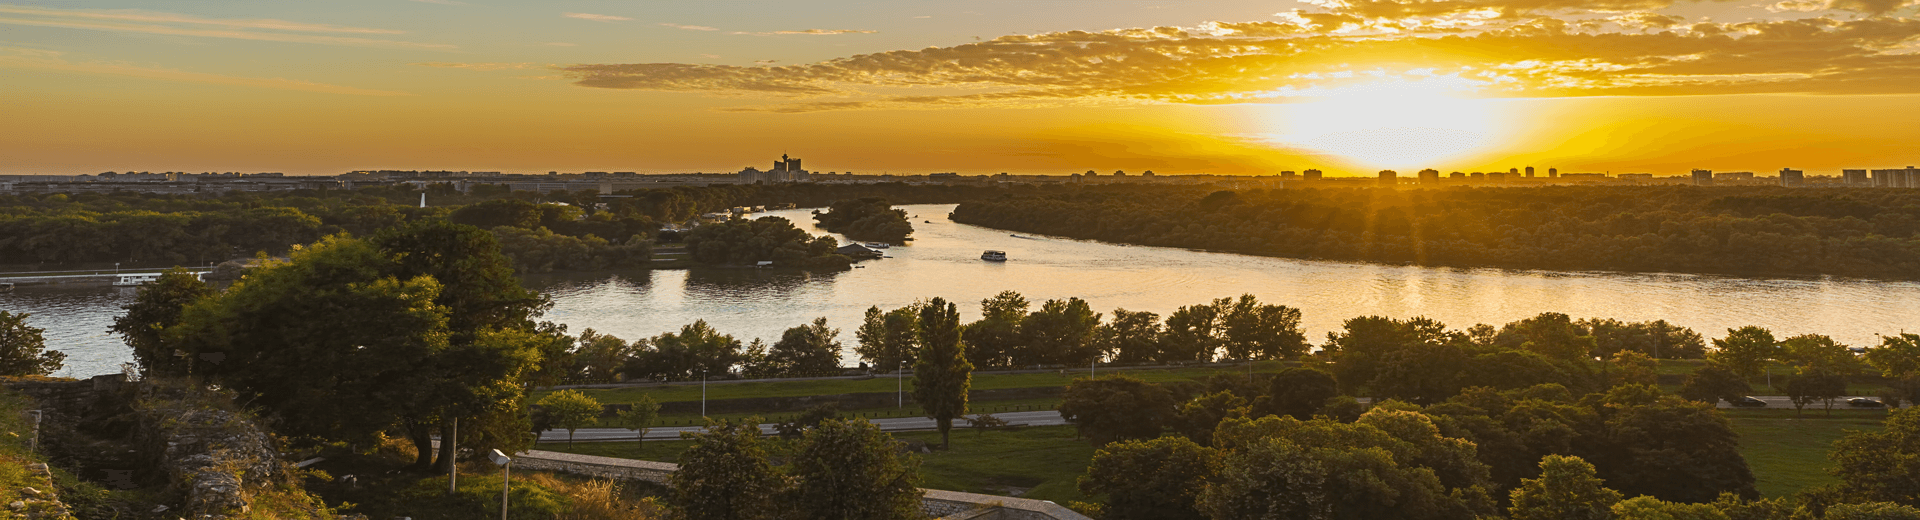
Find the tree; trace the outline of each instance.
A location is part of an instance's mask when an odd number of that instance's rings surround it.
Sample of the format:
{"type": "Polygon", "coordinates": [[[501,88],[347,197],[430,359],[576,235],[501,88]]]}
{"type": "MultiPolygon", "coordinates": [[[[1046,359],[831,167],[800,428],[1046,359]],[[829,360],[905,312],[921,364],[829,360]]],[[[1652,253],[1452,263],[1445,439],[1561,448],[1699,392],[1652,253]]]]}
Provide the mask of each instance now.
{"type": "Polygon", "coordinates": [[[831,203],[826,212],[817,212],[813,218],[819,222],[821,227],[831,232],[841,233],[853,240],[877,241],[896,243],[906,241],[914,231],[905,211],[893,208],[886,199],[876,198],[844,199],[831,203]]]}
{"type": "Polygon", "coordinates": [[[420,454],[420,470],[434,462],[428,427],[440,421],[447,403],[439,400],[447,387],[461,382],[439,380],[453,375],[437,367],[436,358],[451,353],[448,308],[437,303],[443,286],[431,276],[400,278],[392,274],[391,258],[364,241],[335,236],[292,252],[288,261],[268,261],[215,297],[200,299],[184,310],[179,324],[166,329],[164,338],[188,354],[189,370],[231,388],[281,434],[336,439],[366,439],[397,424],[404,426],[420,454]]]}
{"type": "Polygon", "coordinates": [[[754,417],[738,421],[727,421],[713,424],[703,433],[682,433],[683,437],[692,439],[694,444],[681,454],[679,469],[668,478],[669,501],[686,520],[771,520],[782,517],[783,505],[775,503],[775,499],[790,488],[787,478],[775,472],[760,442],[759,418],[754,417]]]}
{"type": "Polygon", "coordinates": [[[1803,373],[1829,374],[1844,377],[1850,377],[1860,373],[1860,361],[1847,346],[1829,337],[1818,334],[1801,334],[1780,342],[1780,359],[1792,364],[1803,373]]]}
{"type": "Polygon", "coordinates": [[[1679,391],[1681,397],[1691,400],[1712,403],[1722,399],[1733,402],[1743,397],[1751,391],[1751,387],[1747,380],[1723,365],[1711,362],[1688,375],[1679,391]]]}
{"type": "Polygon", "coordinates": [[[1638,351],[1622,350],[1615,354],[1610,363],[1620,372],[1614,374],[1614,384],[1636,384],[1653,385],[1657,384],[1657,375],[1658,361],[1638,351]]]}
{"type": "Polygon", "coordinates": [[[1823,520],[1920,520],[1920,509],[1912,506],[1885,502],[1834,504],[1826,508],[1823,520]]]}
{"type": "Polygon", "coordinates": [[[1170,393],[1165,389],[1135,378],[1124,376],[1110,376],[1096,379],[1077,379],[1070,384],[1064,394],[1059,411],[1063,418],[1075,424],[1080,435],[1088,439],[1096,446],[1103,446],[1122,439],[1143,439],[1157,437],[1169,426],[1175,416],[1174,402],[1170,393]]]}
{"type": "Polygon", "coordinates": [[[1503,326],[1494,342],[1506,350],[1524,350],[1540,354],[1550,359],[1561,360],[1582,360],[1593,356],[1597,346],[1596,339],[1590,335],[1583,335],[1581,329],[1565,314],[1548,312],[1503,326]]]}
{"type": "Polygon", "coordinates": [[[1749,379],[1761,375],[1765,367],[1766,362],[1777,357],[1778,343],[1768,329],[1755,326],[1747,326],[1736,329],[1729,329],[1727,338],[1713,340],[1715,351],[1708,355],[1708,360],[1721,364],[1741,376],[1749,379]]]}
{"type": "Polygon", "coordinates": [[[1023,338],[1023,352],[1016,354],[1015,365],[1050,364],[1075,366],[1088,364],[1096,359],[1099,354],[1093,342],[1095,329],[1099,326],[1100,315],[1092,311],[1088,303],[1078,298],[1063,300],[1050,300],[1041,305],[1041,309],[1030,314],[1021,322],[1020,328],[1023,338]]]}
{"type": "Polygon", "coordinates": [[[861,358],[871,363],[872,368],[878,371],[890,371],[914,360],[917,343],[919,311],[916,306],[909,306],[883,312],[877,307],[870,307],[866,312],[862,326],[855,332],[860,344],[854,350],[861,358]]]}
{"type": "MultiPolygon", "coordinates": [[[[645,435],[658,419],[661,405],[648,395],[643,394],[633,403],[629,409],[619,412],[614,418],[613,423],[623,428],[635,431],[638,445],[643,445],[645,435]]],[[[570,444],[572,433],[570,429],[570,444]]]]}
{"type": "Polygon", "coordinates": [[[1246,416],[1248,412],[1247,401],[1228,391],[1222,391],[1198,397],[1181,404],[1174,422],[1176,430],[1186,437],[1203,446],[1212,446],[1212,432],[1220,422],[1228,418],[1246,416]]]}
{"type": "MultiPolygon", "coordinates": [[[[382,230],[366,240],[387,260],[382,272],[402,281],[428,276],[440,286],[433,302],[446,309],[447,349],[425,360],[426,380],[432,384],[413,383],[419,407],[408,412],[409,434],[418,450],[426,452],[429,440],[423,426],[429,417],[453,418],[516,417],[522,414],[489,413],[503,407],[519,406],[527,390],[519,382],[538,367],[543,342],[523,332],[534,330],[533,319],[552,306],[543,294],[522,287],[514,272],[511,260],[502,255],[495,236],[484,229],[429,218],[382,230]]],[[[436,470],[451,470],[456,448],[455,443],[441,443],[436,470]]],[[[450,436],[452,421],[442,421],[442,437],[450,436]]]]}
{"type": "Polygon", "coordinates": [[[1415,318],[1403,321],[1379,316],[1350,318],[1343,323],[1344,330],[1337,333],[1330,333],[1324,349],[1334,360],[1333,371],[1343,390],[1351,395],[1357,395],[1361,387],[1375,380],[1388,355],[1419,345],[1435,345],[1457,341],[1442,323],[1425,318],[1415,318]]]}
{"type": "Polygon", "coordinates": [[[794,491],[795,498],[790,505],[797,518],[826,518],[856,520],[901,520],[921,518],[920,502],[921,492],[916,486],[919,476],[919,459],[899,450],[891,437],[869,421],[854,419],[831,419],[823,422],[806,432],[789,464],[789,472],[796,481],[794,491]]]}
{"type": "Polygon", "coordinates": [[[1303,519],[1361,518],[1466,519],[1492,514],[1486,492],[1486,467],[1475,460],[1471,442],[1440,437],[1436,428],[1422,413],[1398,411],[1385,413],[1378,407],[1354,424],[1318,419],[1307,421],[1275,416],[1224,421],[1215,433],[1215,446],[1228,451],[1220,471],[1201,494],[1200,508],[1214,518],[1303,519]]]}
{"type": "Polygon", "coordinates": [[[1101,356],[1110,356],[1114,361],[1124,363],[1146,363],[1163,359],[1161,340],[1164,333],[1157,314],[1150,312],[1137,312],[1117,309],[1112,312],[1112,321],[1103,324],[1096,330],[1094,342],[1101,356]]]}
{"type": "Polygon", "coordinates": [[[836,339],[840,329],[828,327],[826,317],[819,317],[810,324],[787,329],[767,353],[765,361],[774,374],[785,376],[819,375],[837,372],[840,362],[840,354],[843,347],[836,339]]]}
{"type": "Polygon", "coordinates": [[[1198,520],[1206,518],[1196,507],[1196,500],[1210,479],[1220,470],[1222,453],[1181,437],[1161,437],[1153,439],[1117,442],[1097,449],[1085,474],[1077,480],[1080,491],[1087,496],[1104,494],[1108,498],[1104,509],[1109,520],[1198,520]]]}
{"type": "Polygon", "coordinates": [[[25,321],[30,315],[26,313],[14,314],[7,311],[0,311],[0,376],[48,375],[62,367],[65,354],[58,351],[46,351],[43,336],[44,329],[28,326],[25,321]]]}
{"type": "Polygon", "coordinates": [[[955,306],[941,298],[936,297],[919,309],[919,342],[922,346],[915,360],[912,398],[922,406],[928,417],[934,419],[941,434],[943,449],[950,449],[949,436],[953,419],[963,417],[967,412],[967,401],[973,365],[965,356],[965,348],[962,343],[959,319],[955,306]]]}
{"type": "Polygon", "coordinates": [[[185,362],[182,356],[177,356],[175,347],[165,342],[162,332],[165,328],[179,323],[183,311],[187,305],[213,294],[213,288],[185,269],[176,267],[165,272],[155,281],[139,288],[133,303],[121,307],[128,312],[116,318],[114,324],[109,330],[121,336],[131,348],[142,374],[153,376],[169,376],[184,374],[185,362]]]}
{"type": "Polygon", "coordinates": [[[1881,371],[1883,376],[1889,379],[1901,379],[1920,373],[1920,334],[1903,333],[1895,336],[1883,336],[1881,345],[1867,350],[1864,356],[1866,362],[1871,366],[1881,371]]]}
{"type": "Polygon", "coordinates": [[[1541,477],[1522,480],[1522,486],[1511,492],[1510,518],[1514,520],[1606,520],[1612,518],[1612,507],[1621,500],[1621,493],[1605,487],[1595,475],[1595,467],[1578,457],[1557,455],[1548,455],[1540,461],[1541,477]]]}
{"type": "Polygon", "coordinates": [[[1165,335],[1161,342],[1162,362],[1194,361],[1209,362],[1213,360],[1220,346],[1220,341],[1217,336],[1219,325],[1219,306],[1203,304],[1191,306],[1183,306],[1167,317],[1165,335]]]}
{"type": "Polygon", "coordinates": [[[569,447],[570,449],[574,433],[578,429],[593,425],[602,412],[602,406],[597,400],[576,390],[569,389],[552,393],[542,398],[537,404],[543,408],[553,424],[569,432],[569,447]]]}
{"type": "Polygon", "coordinates": [[[1248,360],[1289,358],[1304,355],[1308,348],[1304,333],[1300,330],[1301,312],[1290,307],[1260,303],[1253,294],[1244,294],[1237,300],[1220,310],[1219,328],[1228,358],[1248,360]]]}
{"type": "Polygon", "coordinates": [[[1423,405],[1442,401],[1457,393],[1461,387],[1460,375],[1467,365],[1468,360],[1464,351],[1455,345],[1418,343],[1383,356],[1374,379],[1368,385],[1376,397],[1401,399],[1423,405]]]}
{"type": "Polygon", "coordinates": [[[1595,408],[1602,422],[1587,436],[1599,438],[1594,462],[1601,474],[1614,488],[1631,495],[1650,495],[1664,500],[1682,502],[1707,502],[1724,493],[1734,493],[1744,497],[1755,497],[1754,476],[1739,451],[1738,436],[1727,419],[1709,404],[1683,400],[1647,385],[1622,385],[1604,395],[1595,408]]]}
{"type": "Polygon", "coordinates": [[[601,334],[590,328],[582,332],[577,342],[578,348],[574,355],[574,360],[585,368],[584,375],[595,381],[612,382],[620,382],[619,373],[636,350],[636,346],[612,335],[601,334]]]}
{"type": "Polygon", "coordinates": [[[1028,312],[1029,302],[1016,291],[1005,291],[981,301],[982,319],[966,326],[963,331],[963,339],[968,347],[968,358],[978,366],[995,367],[1013,367],[1013,356],[1023,349],[1024,340],[1020,335],[1020,327],[1028,312]]]}
{"type": "Polygon", "coordinates": [[[1920,408],[1906,408],[1890,414],[1879,431],[1851,431],[1834,444],[1828,456],[1835,466],[1831,471],[1840,479],[1840,490],[1848,496],[1865,501],[1889,502],[1920,508],[1920,408]]]}
{"type": "Polygon", "coordinates": [[[634,364],[628,368],[628,374],[663,380],[688,380],[713,375],[725,375],[745,359],[741,343],[730,335],[721,334],[703,320],[697,320],[693,323],[686,325],[677,333],[664,333],[647,342],[654,348],[634,356],[634,364]]]}
{"type": "Polygon", "coordinates": [[[1828,403],[1827,412],[1831,416],[1831,401],[1846,394],[1846,379],[1835,374],[1816,372],[1804,372],[1788,376],[1782,388],[1796,408],[1796,417],[1800,416],[1805,406],[1817,402],[1824,401],[1828,403]]]}
{"type": "Polygon", "coordinates": [[[1257,402],[1254,413],[1258,415],[1276,414],[1289,416],[1302,420],[1311,419],[1332,398],[1339,395],[1337,382],[1331,373],[1314,368],[1289,368],[1275,375],[1270,383],[1270,390],[1265,402],[1257,402]]]}
{"type": "Polygon", "coordinates": [[[1729,516],[1711,504],[1696,504],[1667,502],[1648,496],[1640,496],[1615,503],[1611,509],[1613,518],[1617,520],[1729,520],[1729,516]]]}

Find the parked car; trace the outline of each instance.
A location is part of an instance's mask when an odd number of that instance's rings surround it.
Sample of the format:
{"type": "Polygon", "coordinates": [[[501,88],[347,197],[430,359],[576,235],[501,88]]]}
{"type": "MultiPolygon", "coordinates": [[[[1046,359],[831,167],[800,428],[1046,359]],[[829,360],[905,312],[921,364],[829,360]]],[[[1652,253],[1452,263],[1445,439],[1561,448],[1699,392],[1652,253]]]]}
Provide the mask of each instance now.
{"type": "Polygon", "coordinates": [[[1883,407],[1884,403],[1876,399],[1872,398],[1857,397],[1848,399],[1849,406],[1858,407],[1883,407]]]}
{"type": "Polygon", "coordinates": [[[1736,400],[1730,402],[1731,405],[1737,407],[1765,407],[1767,406],[1766,402],[1751,396],[1744,396],[1736,400]]]}

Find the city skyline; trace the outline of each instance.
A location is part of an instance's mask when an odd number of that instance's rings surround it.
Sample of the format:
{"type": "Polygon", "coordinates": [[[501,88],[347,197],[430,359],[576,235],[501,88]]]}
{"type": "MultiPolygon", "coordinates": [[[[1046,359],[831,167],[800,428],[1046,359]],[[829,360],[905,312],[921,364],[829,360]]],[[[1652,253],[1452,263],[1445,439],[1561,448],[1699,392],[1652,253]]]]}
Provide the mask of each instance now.
{"type": "Polygon", "coordinates": [[[0,103],[10,115],[0,127],[0,174],[87,174],[108,171],[277,171],[303,176],[365,170],[732,172],[780,148],[820,160],[821,171],[998,173],[1135,172],[1265,175],[1314,168],[1360,176],[1379,169],[1477,171],[1500,165],[1553,165],[1566,172],[1774,171],[1784,166],[1819,175],[1913,164],[1910,140],[1920,123],[1886,114],[1920,113],[1920,25],[1907,1],[1811,0],[1714,3],[1606,0],[1570,4],[1506,0],[1434,2],[1282,1],[864,3],[703,2],[490,4],[478,1],[418,0],[290,5],[232,2],[55,2],[1,4],[0,103]]]}

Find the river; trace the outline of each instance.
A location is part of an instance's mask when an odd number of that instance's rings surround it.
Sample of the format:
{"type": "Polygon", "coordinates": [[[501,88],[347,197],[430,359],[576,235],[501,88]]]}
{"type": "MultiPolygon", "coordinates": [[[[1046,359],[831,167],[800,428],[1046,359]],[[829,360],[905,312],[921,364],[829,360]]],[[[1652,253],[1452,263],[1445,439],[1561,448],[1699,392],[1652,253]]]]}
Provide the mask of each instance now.
{"type": "MultiPolygon", "coordinates": [[[[1317,343],[1348,318],[1365,315],[1401,317],[1426,316],[1460,328],[1479,323],[1501,324],[1548,312],[1636,321],[1662,319],[1719,338],[1728,328],[1760,324],[1780,337],[1819,332],[1856,347],[1878,344],[1877,335],[1899,333],[1920,317],[1920,283],[1827,278],[1763,279],[1707,275],[1548,271],[1404,266],[1284,259],[1042,237],[1020,238],[1003,231],[949,222],[945,217],[953,205],[903,205],[913,217],[916,241],[886,250],[892,258],[863,262],[858,270],[825,274],[749,269],[642,270],[625,273],[533,275],[525,283],[552,295],[555,305],[545,318],[566,325],[572,334],[587,328],[628,339],[649,337],[701,319],[747,343],[756,337],[775,342],[783,330],[824,315],[851,350],[854,331],[867,307],[893,308],[936,296],[959,303],[963,320],[979,318],[978,301],[1004,290],[1019,291],[1037,306],[1044,300],[1079,296],[1104,313],[1116,308],[1167,314],[1179,307],[1250,292],[1264,301],[1300,308],[1308,337],[1317,343]],[[999,264],[978,259],[983,249],[1005,250],[1010,260],[999,264]]],[[[105,331],[134,291],[110,287],[30,286],[0,296],[0,309],[32,313],[29,324],[46,329],[48,347],[68,352],[68,367],[58,374],[81,376],[114,372],[131,357],[126,346],[105,331]]],[[[816,234],[808,210],[771,211],[816,234]]]]}

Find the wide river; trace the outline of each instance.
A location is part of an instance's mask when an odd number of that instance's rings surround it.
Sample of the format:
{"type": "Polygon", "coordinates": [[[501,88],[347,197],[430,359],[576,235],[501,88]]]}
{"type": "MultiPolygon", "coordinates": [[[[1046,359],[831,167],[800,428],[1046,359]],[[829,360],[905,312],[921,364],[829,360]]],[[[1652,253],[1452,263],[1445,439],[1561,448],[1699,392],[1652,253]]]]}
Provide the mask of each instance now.
{"type": "MultiPolygon", "coordinates": [[[[551,295],[556,305],[544,318],[567,325],[572,334],[587,328],[628,339],[654,336],[700,319],[746,342],[756,337],[775,342],[783,330],[824,315],[849,347],[864,311],[874,305],[886,310],[936,296],[959,302],[963,320],[978,319],[978,301],[1005,290],[1019,291],[1036,305],[1047,299],[1082,297],[1103,313],[1115,308],[1166,314],[1179,307],[1251,292],[1263,301],[1301,308],[1308,337],[1318,342],[1348,318],[1365,315],[1433,318],[1459,328],[1479,323],[1501,324],[1545,312],[1636,321],[1663,319],[1718,338],[1729,328],[1752,324],[1771,328],[1778,337],[1807,333],[1827,334],[1849,345],[1877,345],[1877,334],[1895,334],[1920,322],[1920,283],[1827,278],[1761,279],[1703,275],[1442,268],[1295,260],[1040,237],[1027,238],[945,220],[953,205],[904,206],[913,217],[916,241],[886,250],[893,258],[862,262],[853,271],[824,274],[748,269],[643,270],[616,274],[534,275],[526,283],[551,295]],[[1009,261],[997,264],[978,259],[984,249],[1006,250],[1009,261]]],[[[133,290],[98,286],[29,286],[0,296],[0,309],[32,313],[29,324],[46,329],[48,347],[68,352],[68,365],[59,375],[84,376],[115,372],[131,351],[105,330],[133,296],[133,290]]],[[[817,234],[807,209],[771,212],[817,234]]]]}

